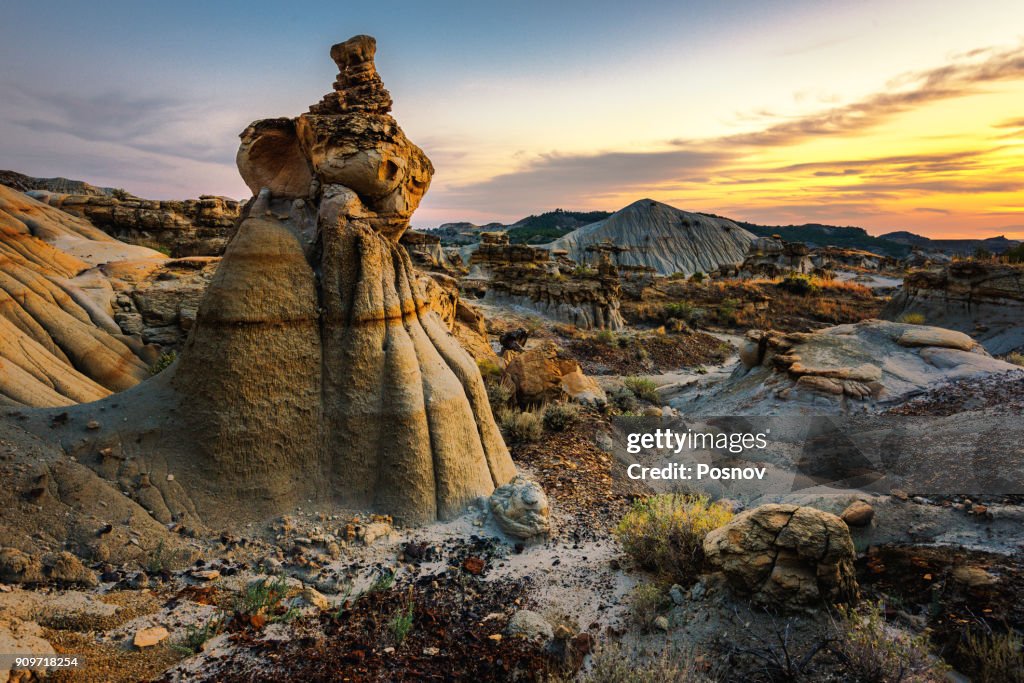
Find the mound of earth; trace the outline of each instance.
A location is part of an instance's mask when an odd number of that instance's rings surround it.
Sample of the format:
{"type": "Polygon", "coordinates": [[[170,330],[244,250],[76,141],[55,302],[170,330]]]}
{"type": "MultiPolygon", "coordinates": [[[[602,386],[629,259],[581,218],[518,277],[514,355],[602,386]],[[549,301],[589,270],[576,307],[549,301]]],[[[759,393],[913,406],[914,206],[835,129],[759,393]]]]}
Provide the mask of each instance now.
{"type": "Polygon", "coordinates": [[[570,258],[580,263],[595,262],[594,249],[607,242],[615,248],[614,261],[616,265],[651,267],[663,275],[680,272],[689,275],[695,272],[711,273],[728,264],[736,265],[743,262],[754,235],[727,219],[686,212],[650,199],[643,199],[628,206],[605,219],[580,228],[546,245],[553,250],[565,250],[570,258]]]}
{"type": "Polygon", "coordinates": [[[905,277],[903,286],[883,311],[882,317],[893,320],[898,320],[908,315],[921,315],[929,323],[971,334],[991,353],[1000,355],[1024,348],[1024,264],[999,264],[967,260],[954,262],[941,268],[912,272],[905,277]]]}
{"type": "Polygon", "coordinates": [[[893,406],[934,387],[952,380],[1018,370],[1016,366],[990,356],[979,344],[963,333],[941,328],[873,320],[841,325],[807,333],[749,332],[745,346],[740,349],[740,362],[731,376],[702,394],[675,402],[674,406],[690,414],[721,415],[827,414],[873,411],[893,406]]]}

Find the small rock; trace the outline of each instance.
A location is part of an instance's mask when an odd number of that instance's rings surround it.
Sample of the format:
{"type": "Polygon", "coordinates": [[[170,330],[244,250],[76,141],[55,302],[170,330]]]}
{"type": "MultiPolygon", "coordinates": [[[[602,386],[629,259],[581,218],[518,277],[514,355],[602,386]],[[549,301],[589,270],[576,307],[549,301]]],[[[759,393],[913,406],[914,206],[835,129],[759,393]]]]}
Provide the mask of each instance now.
{"type": "Polygon", "coordinates": [[[100,427],[100,423],[95,420],[90,420],[87,424],[87,429],[92,430],[98,430],[100,427]]]}
{"type": "Polygon", "coordinates": [[[675,605],[684,605],[685,598],[682,587],[676,584],[671,587],[669,591],[669,595],[675,605]]]}
{"type": "Polygon", "coordinates": [[[166,476],[166,480],[170,482],[170,481],[174,481],[174,475],[172,474],[167,474],[166,476]]]}
{"type": "Polygon", "coordinates": [[[192,576],[197,579],[205,581],[214,581],[220,577],[220,571],[211,569],[209,570],[192,571],[192,576]]]}
{"type": "Polygon", "coordinates": [[[497,643],[502,641],[502,634],[492,634],[488,636],[488,639],[497,643]]]}
{"type": "Polygon", "coordinates": [[[140,571],[127,581],[128,588],[137,589],[142,589],[148,587],[149,583],[149,576],[144,572],[140,571]]]}
{"type": "Polygon", "coordinates": [[[426,656],[436,656],[440,653],[440,649],[436,647],[425,647],[422,652],[426,656]]]}
{"type": "Polygon", "coordinates": [[[167,629],[161,626],[142,629],[137,632],[134,637],[133,644],[140,649],[142,648],[154,646],[168,637],[169,633],[167,629]]]}
{"type": "Polygon", "coordinates": [[[666,617],[662,615],[655,618],[653,624],[658,630],[665,632],[669,631],[670,627],[669,621],[666,617]]]}
{"type": "Polygon", "coordinates": [[[478,557],[471,556],[466,558],[462,565],[464,570],[473,575],[479,575],[484,571],[486,564],[484,560],[478,557]]]}
{"type": "Polygon", "coordinates": [[[966,585],[970,588],[982,588],[994,586],[998,581],[996,577],[981,567],[973,566],[961,566],[955,568],[952,573],[954,580],[966,585]]]}
{"type": "Polygon", "coordinates": [[[907,493],[900,489],[891,489],[890,494],[895,498],[902,501],[907,501],[909,497],[907,493]]]}
{"type": "Polygon", "coordinates": [[[510,620],[506,629],[507,634],[511,636],[522,636],[531,640],[548,641],[554,638],[553,629],[548,621],[539,613],[529,610],[520,610],[514,614],[510,620]]]}
{"type": "Polygon", "coordinates": [[[868,526],[872,521],[874,514],[874,510],[872,506],[866,502],[857,500],[850,504],[841,514],[841,518],[848,526],[855,527],[861,527],[868,526]]]}

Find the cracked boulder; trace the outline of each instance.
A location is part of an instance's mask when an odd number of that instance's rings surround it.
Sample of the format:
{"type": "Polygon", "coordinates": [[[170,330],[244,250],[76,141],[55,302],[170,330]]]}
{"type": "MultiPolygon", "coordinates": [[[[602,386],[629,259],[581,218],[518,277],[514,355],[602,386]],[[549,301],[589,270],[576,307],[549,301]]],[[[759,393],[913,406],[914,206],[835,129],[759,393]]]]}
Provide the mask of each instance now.
{"type": "Polygon", "coordinates": [[[709,533],[703,544],[706,561],[716,570],[722,572],[734,590],[759,604],[776,607],[814,606],[823,603],[849,603],[857,600],[858,590],[854,567],[855,551],[847,525],[837,516],[813,508],[782,504],[769,504],[742,513],[727,524],[709,533]]]}
{"type": "Polygon", "coordinates": [[[518,538],[526,539],[546,535],[550,532],[549,505],[547,497],[539,484],[523,476],[516,476],[512,481],[496,489],[489,501],[491,510],[497,524],[506,534],[518,538]]]}

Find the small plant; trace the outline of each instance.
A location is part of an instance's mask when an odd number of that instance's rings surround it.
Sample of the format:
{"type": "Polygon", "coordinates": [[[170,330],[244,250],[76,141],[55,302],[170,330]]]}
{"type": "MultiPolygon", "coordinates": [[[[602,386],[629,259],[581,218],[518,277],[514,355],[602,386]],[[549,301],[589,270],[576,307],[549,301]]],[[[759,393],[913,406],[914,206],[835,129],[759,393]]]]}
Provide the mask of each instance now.
{"type": "Polygon", "coordinates": [[[727,298],[722,300],[717,309],[717,317],[723,322],[730,325],[736,324],[738,310],[741,303],[738,299],[732,298],[727,298]]]}
{"type": "Polygon", "coordinates": [[[1019,366],[1024,367],[1024,353],[1018,352],[1010,352],[1006,357],[1006,361],[1012,364],[1019,366]]]}
{"type": "Polygon", "coordinates": [[[573,271],[572,273],[574,277],[590,277],[596,275],[596,271],[588,266],[584,265],[578,265],[573,271]]]}
{"type": "Polygon", "coordinates": [[[236,613],[245,617],[255,624],[252,617],[259,617],[267,622],[288,622],[298,615],[298,609],[294,607],[284,607],[283,602],[289,592],[289,588],[286,577],[282,576],[270,577],[250,583],[242,594],[236,599],[234,608],[236,613]]]}
{"type": "Polygon", "coordinates": [[[414,603],[412,597],[412,590],[410,586],[409,598],[405,607],[395,612],[388,624],[388,628],[396,645],[401,645],[411,630],[413,625],[414,603]]]}
{"type": "Polygon", "coordinates": [[[1000,634],[986,628],[985,630],[969,629],[959,647],[959,655],[969,663],[973,680],[979,683],[1001,683],[1007,681],[1024,681],[1024,639],[1013,630],[1000,634]]]}
{"type": "Polygon", "coordinates": [[[633,590],[630,596],[630,620],[645,633],[653,630],[655,619],[670,607],[671,601],[665,591],[655,583],[641,583],[633,590]]]}
{"type": "Polygon", "coordinates": [[[580,410],[577,404],[570,403],[553,403],[546,407],[543,414],[543,422],[544,428],[554,432],[560,432],[565,430],[575,423],[578,419],[580,410]]]}
{"type": "Polygon", "coordinates": [[[543,435],[543,417],[539,412],[523,411],[512,408],[504,408],[499,410],[498,417],[499,425],[509,440],[515,443],[530,443],[538,441],[543,435]]]}
{"type": "Polygon", "coordinates": [[[612,389],[607,395],[611,404],[620,414],[629,414],[636,413],[640,406],[636,396],[631,390],[624,386],[612,389]]]}
{"type": "Polygon", "coordinates": [[[485,381],[498,379],[502,376],[503,372],[502,368],[493,360],[485,358],[477,361],[477,365],[482,377],[485,381]]]}
{"type": "Polygon", "coordinates": [[[853,680],[883,683],[890,681],[932,680],[930,674],[940,673],[941,665],[933,664],[927,645],[928,641],[925,635],[911,636],[888,625],[884,620],[882,603],[870,603],[859,609],[841,607],[838,641],[835,646],[836,653],[843,662],[853,680]]]}
{"type": "Polygon", "coordinates": [[[613,331],[606,329],[602,329],[596,333],[595,340],[603,344],[610,346],[615,344],[617,337],[613,331]]]}
{"type": "Polygon", "coordinates": [[[625,377],[622,384],[638,398],[656,404],[660,404],[660,397],[657,390],[657,386],[652,380],[641,377],[625,377]]]}
{"type": "Polygon", "coordinates": [[[666,319],[676,319],[686,321],[690,321],[693,315],[693,306],[686,302],[681,301],[668,303],[663,308],[666,319]]]}
{"type": "Polygon", "coordinates": [[[777,287],[790,293],[805,296],[811,295],[817,293],[819,288],[812,280],[810,276],[803,274],[791,274],[784,277],[777,285],[777,287]]]}
{"type": "Polygon", "coordinates": [[[711,683],[716,678],[703,670],[703,658],[694,652],[674,651],[668,648],[658,648],[656,652],[624,652],[620,646],[606,645],[601,647],[593,654],[589,671],[582,679],[583,683],[711,683]]]}
{"type": "Polygon", "coordinates": [[[171,644],[172,649],[187,655],[192,655],[201,652],[206,642],[219,634],[225,625],[226,615],[221,611],[199,626],[189,624],[181,638],[171,644]]]}
{"type": "Polygon", "coordinates": [[[386,569],[380,569],[373,582],[366,592],[368,594],[390,590],[394,585],[396,577],[393,571],[386,569]]]}
{"type": "Polygon", "coordinates": [[[924,314],[915,312],[901,314],[898,319],[898,322],[916,325],[923,325],[926,321],[924,314]]]}
{"type": "Polygon", "coordinates": [[[148,559],[146,565],[146,572],[152,575],[160,574],[167,569],[168,559],[164,541],[160,540],[148,559]]]}
{"type": "Polygon", "coordinates": [[[167,368],[175,361],[177,356],[176,352],[172,350],[161,354],[149,370],[151,376],[158,374],[167,368]]]}
{"type": "Polygon", "coordinates": [[[691,281],[699,284],[703,282],[705,278],[705,274],[701,271],[695,271],[690,278],[691,281]]]}
{"type": "Polygon", "coordinates": [[[636,502],[615,528],[614,532],[626,552],[641,566],[656,573],[665,579],[684,584],[692,582],[699,572],[703,562],[703,540],[709,532],[727,523],[733,516],[732,511],[711,502],[707,495],[661,494],[636,502]]]}
{"type": "Polygon", "coordinates": [[[111,191],[111,196],[115,199],[122,201],[127,199],[131,196],[125,189],[121,188],[116,188],[111,191]]]}

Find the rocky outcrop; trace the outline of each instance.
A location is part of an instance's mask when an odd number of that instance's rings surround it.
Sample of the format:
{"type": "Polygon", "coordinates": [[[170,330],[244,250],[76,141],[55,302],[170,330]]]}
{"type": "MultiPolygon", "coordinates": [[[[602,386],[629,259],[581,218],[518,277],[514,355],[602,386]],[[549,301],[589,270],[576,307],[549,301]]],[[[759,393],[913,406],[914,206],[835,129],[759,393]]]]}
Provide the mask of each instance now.
{"type": "Polygon", "coordinates": [[[497,488],[489,499],[489,506],[495,520],[502,531],[511,536],[523,539],[549,535],[550,530],[550,517],[548,500],[542,488],[535,482],[523,476],[517,476],[511,482],[497,488]]]}
{"type": "Polygon", "coordinates": [[[665,276],[679,272],[689,276],[696,272],[711,273],[717,271],[722,264],[740,264],[755,236],[730,220],[682,211],[668,205],[645,198],[628,206],[608,218],[578,229],[550,243],[547,247],[567,251],[570,258],[580,263],[598,264],[599,256],[587,248],[607,241],[619,249],[611,261],[616,265],[648,266],[665,276]]]}
{"type": "Polygon", "coordinates": [[[943,267],[910,273],[904,279],[903,286],[882,312],[884,319],[897,320],[911,314],[923,316],[926,322],[969,334],[992,354],[1003,354],[1016,350],[1024,350],[1024,265],[1000,264],[975,261],[957,261],[943,267]]]}
{"type": "Polygon", "coordinates": [[[238,201],[222,197],[208,196],[182,201],[168,201],[148,200],[130,196],[121,198],[102,194],[63,194],[47,191],[30,191],[30,196],[73,215],[84,218],[108,234],[124,242],[161,249],[171,256],[176,257],[221,255],[238,220],[241,206],[238,201]]]}
{"type": "Polygon", "coordinates": [[[855,602],[859,594],[854,565],[855,550],[847,525],[837,516],[812,508],[785,504],[769,504],[741,513],[725,525],[709,533],[703,543],[705,557],[710,567],[722,572],[735,590],[757,603],[782,608],[797,606],[855,602]]]}
{"type": "Polygon", "coordinates": [[[60,406],[99,399],[112,392],[127,389],[147,377],[151,355],[139,340],[127,337],[113,319],[111,281],[100,271],[110,260],[133,259],[154,269],[164,262],[160,254],[147,249],[121,244],[87,223],[5,187],[0,187],[0,403],[30,406],[60,406]]]}
{"type": "Polygon", "coordinates": [[[594,379],[584,374],[578,363],[572,359],[559,357],[557,347],[551,342],[547,342],[513,356],[506,367],[503,382],[512,390],[512,398],[524,407],[534,406],[568,397],[581,403],[602,404],[606,401],[606,395],[594,379]]]}
{"type": "Polygon", "coordinates": [[[758,237],[751,243],[746,256],[740,268],[741,273],[757,276],[774,277],[787,273],[810,273],[814,270],[815,266],[810,256],[810,250],[805,244],[797,242],[788,242],[776,237],[758,237]]]}
{"type": "MultiPolygon", "coordinates": [[[[76,408],[62,430],[84,461],[95,462],[104,449],[116,446],[144,472],[154,511],[172,518],[193,512],[213,523],[263,518],[309,500],[388,513],[409,524],[457,516],[470,504],[512,479],[516,471],[492,416],[480,371],[431,307],[406,251],[398,243],[430,181],[432,166],[423,151],[410,142],[387,111],[390,100],[373,68],[374,39],[358,36],[330,50],[340,72],[334,91],[288,126],[252,124],[243,133],[239,165],[245,180],[271,178],[251,203],[196,313],[194,326],[177,362],[152,380],[113,400],[76,408]],[[304,163],[315,176],[302,196],[273,179],[295,177],[304,163]],[[92,418],[99,424],[89,439],[71,435],[92,418]]],[[[25,423],[42,430],[43,417],[25,423]]]]}
{"type": "Polygon", "coordinates": [[[794,413],[816,414],[873,411],[899,403],[927,389],[951,380],[1013,370],[1017,367],[991,357],[978,343],[960,332],[932,327],[874,320],[837,326],[809,333],[783,333],[771,331],[751,331],[740,349],[740,363],[731,376],[689,402],[672,404],[693,413],[711,415],[727,414],[764,415],[794,413]]]}
{"type": "Polygon", "coordinates": [[[430,233],[410,229],[403,233],[399,243],[405,247],[416,266],[423,269],[431,270],[450,271],[454,268],[441,245],[440,237],[430,233]]]}

